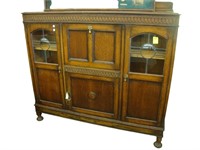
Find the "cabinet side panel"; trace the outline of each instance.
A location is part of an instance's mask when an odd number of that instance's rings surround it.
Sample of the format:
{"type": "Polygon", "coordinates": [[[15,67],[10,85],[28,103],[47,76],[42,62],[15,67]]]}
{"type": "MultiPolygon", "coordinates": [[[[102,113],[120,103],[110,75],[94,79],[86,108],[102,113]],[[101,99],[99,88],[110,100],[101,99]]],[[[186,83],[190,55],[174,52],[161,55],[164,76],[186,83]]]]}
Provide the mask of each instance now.
{"type": "Polygon", "coordinates": [[[161,84],[152,82],[142,81],[131,80],[129,84],[127,111],[127,116],[132,118],[136,118],[150,120],[156,121],[157,119],[157,115],[159,107],[160,100],[161,84]]]}

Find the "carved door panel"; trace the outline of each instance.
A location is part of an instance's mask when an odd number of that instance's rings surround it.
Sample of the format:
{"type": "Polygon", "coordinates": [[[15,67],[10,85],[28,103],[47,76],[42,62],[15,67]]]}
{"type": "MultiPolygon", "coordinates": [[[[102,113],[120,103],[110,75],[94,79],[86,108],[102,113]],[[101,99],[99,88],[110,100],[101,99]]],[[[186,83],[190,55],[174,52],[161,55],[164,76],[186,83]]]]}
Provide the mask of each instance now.
{"type": "Polygon", "coordinates": [[[33,69],[32,70],[34,88],[36,100],[37,102],[35,103],[40,104],[61,108],[63,107],[64,96],[63,91],[63,86],[61,60],[61,55],[59,41],[59,27],[58,25],[48,24],[36,24],[32,25],[28,25],[28,36],[30,60],[33,69]]]}
{"type": "Polygon", "coordinates": [[[166,102],[166,95],[169,72],[170,61],[172,48],[173,31],[170,29],[159,27],[136,26],[132,27],[127,27],[126,33],[125,54],[124,80],[123,85],[123,98],[122,119],[129,122],[138,123],[149,125],[158,125],[162,122],[161,117],[164,113],[165,106],[166,102]]]}
{"type": "Polygon", "coordinates": [[[121,26],[117,25],[109,25],[87,24],[66,24],[64,25],[63,26],[63,36],[64,50],[64,54],[65,64],[70,65],[76,65],[80,66],[91,67],[107,69],[119,69],[120,67],[120,62],[121,40],[121,26]]]}

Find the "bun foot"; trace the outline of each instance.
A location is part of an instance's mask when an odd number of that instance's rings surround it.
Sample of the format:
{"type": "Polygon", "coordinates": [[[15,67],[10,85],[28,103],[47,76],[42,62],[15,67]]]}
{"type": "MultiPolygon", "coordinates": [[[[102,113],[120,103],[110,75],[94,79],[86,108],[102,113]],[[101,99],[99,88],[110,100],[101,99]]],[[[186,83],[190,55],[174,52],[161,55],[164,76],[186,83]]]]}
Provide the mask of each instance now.
{"type": "Polygon", "coordinates": [[[161,148],[162,146],[162,142],[161,144],[162,138],[163,137],[157,137],[157,139],[155,143],[154,141],[154,146],[157,148],[161,148]]]}
{"type": "Polygon", "coordinates": [[[154,142],[154,146],[157,148],[161,148],[162,147],[162,143],[156,142],[154,142]]]}
{"type": "Polygon", "coordinates": [[[42,121],[44,118],[42,116],[38,116],[37,119],[37,121],[42,121]]]}

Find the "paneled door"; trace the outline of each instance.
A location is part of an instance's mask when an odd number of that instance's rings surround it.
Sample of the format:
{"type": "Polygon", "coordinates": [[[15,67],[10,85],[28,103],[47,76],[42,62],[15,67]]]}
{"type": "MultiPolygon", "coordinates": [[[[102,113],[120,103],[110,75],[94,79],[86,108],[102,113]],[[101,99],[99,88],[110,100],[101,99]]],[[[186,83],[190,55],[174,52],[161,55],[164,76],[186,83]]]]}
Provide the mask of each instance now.
{"type": "Polygon", "coordinates": [[[120,63],[121,41],[121,26],[119,25],[109,25],[89,24],[64,24],[63,27],[63,34],[64,54],[65,64],[72,65],[76,65],[81,66],[98,68],[107,69],[114,69],[116,70],[120,68],[120,63]]]}
{"type": "Polygon", "coordinates": [[[167,84],[169,79],[165,77],[167,77],[170,71],[168,66],[170,66],[171,51],[172,43],[172,32],[170,28],[168,30],[167,28],[147,26],[146,27],[140,26],[128,26],[126,31],[125,56],[124,78],[123,87],[123,97],[122,120],[134,123],[138,123],[148,125],[158,125],[162,122],[161,117],[164,113],[165,109],[167,88],[167,84]]]}
{"type": "Polygon", "coordinates": [[[30,61],[33,69],[31,70],[32,72],[34,88],[36,100],[36,104],[38,104],[61,108],[63,107],[63,98],[64,100],[63,91],[63,82],[61,60],[61,51],[59,43],[59,27],[58,25],[50,24],[36,24],[32,25],[28,25],[27,29],[29,34],[27,34],[29,40],[28,41],[29,49],[30,61]]]}
{"type": "Polygon", "coordinates": [[[86,24],[64,24],[62,30],[63,37],[64,57],[65,69],[66,89],[66,97],[68,104],[70,110],[81,113],[97,116],[109,118],[118,118],[119,88],[120,69],[120,65],[121,55],[120,56],[121,48],[121,26],[119,25],[86,24]]]}

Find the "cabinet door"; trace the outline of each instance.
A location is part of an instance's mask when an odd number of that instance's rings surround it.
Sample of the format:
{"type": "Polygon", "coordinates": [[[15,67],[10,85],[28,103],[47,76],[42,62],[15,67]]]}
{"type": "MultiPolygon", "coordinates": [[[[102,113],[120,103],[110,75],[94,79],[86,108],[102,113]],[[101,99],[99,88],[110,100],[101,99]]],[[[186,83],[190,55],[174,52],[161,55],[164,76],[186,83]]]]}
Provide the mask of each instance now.
{"type": "MultiPolygon", "coordinates": [[[[102,77],[83,74],[71,73],[66,73],[66,77],[68,80],[67,84],[68,94],[66,99],[68,99],[68,104],[70,107],[69,109],[76,112],[92,115],[103,117],[112,118],[117,118],[118,114],[118,110],[119,88],[119,79],[117,78],[112,78],[107,76],[108,72],[105,72],[105,74],[103,77],[104,71],[99,70],[95,70],[95,72],[101,74],[101,76],[102,77]]],[[[72,67],[74,71],[75,70],[79,70],[81,68],[72,67]]],[[[87,69],[86,71],[91,72],[89,71],[93,72],[94,70],[87,69]]]]}
{"type": "Polygon", "coordinates": [[[109,25],[87,24],[66,24],[64,25],[63,26],[63,39],[65,60],[65,64],[72,65],[83,66],[99,68],[108,69],[119,69],[120,67],[120,62],[121,40],[121,26],[119,25],[109,25]]]}
{"type": "Polygon", "coordinates": [[[127,27],[126,33],[125,54],[124,80],[123,85],[123,102],[122,119],[129,122],[144,124],[149,125],[158,125],[162,120],[163,112],[167,102],[166,96],[169,77],[171,56],[173,49],[172,41],[173,37],[172,30],[169,28],[140,26],[136,26],[132,27],[127,27]]]}
{"type": "Polygon", "coordinates": [[[33,25],[28,25],[28,34],[27,34],[29,41],[28,39],[29,45],[29,56],[32,68],[32,73],[34,86],[35,96],[37,101],[36,103],[42,104],[50,106],[57,107],[61,108],[63,105],[63,95],[62,76],[61,71],[62,73],[61,62],[61,55],[59,43],[59,29],[58,25],[48,24],[31,24],[33,25]]]}

